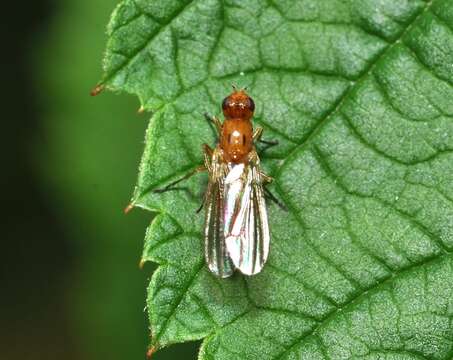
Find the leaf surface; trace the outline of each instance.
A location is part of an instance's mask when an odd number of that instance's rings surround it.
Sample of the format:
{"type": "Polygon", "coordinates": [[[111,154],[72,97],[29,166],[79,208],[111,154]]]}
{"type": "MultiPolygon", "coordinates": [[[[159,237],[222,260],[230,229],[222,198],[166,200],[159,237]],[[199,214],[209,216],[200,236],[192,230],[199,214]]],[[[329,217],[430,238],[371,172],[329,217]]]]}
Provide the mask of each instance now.
{"type": "Polygon", "coordinates": [[[108,28],[109,39],[105,59],[105,87],[137,95],[146,110],[153,111],[132,204],[158,213],[146,234],[143,260],[160,263],[148,288],[148,303],[153,348],[180,342],[204,338],[199,359],[450,359],[453,355],[453,125],[453,1],[333,0],[231,1],[205,0],[183,1],[125,0],[116,9],[108,28]],[[203,258],[202,230],[203,216],[195,213],[203,195],[207,176],[192,177],[180,190],[159,194],[151,192],[197,167],[202,161],[201,143],[215,144],[214,135],[202,116],[205,111],[218,115],[222,98],[229,93],[231,83],[248,86],[257,106],[254,123],[265,128],[265,137],[278,140],[280,145],[263,153],[264,168],[276,178],[272,188],[290,210],[286,213],[271,204],[269,208],[272,242],[269,261],[261,275],[248,278],[238,275],[224,281],[208,273],[203,258]]]}

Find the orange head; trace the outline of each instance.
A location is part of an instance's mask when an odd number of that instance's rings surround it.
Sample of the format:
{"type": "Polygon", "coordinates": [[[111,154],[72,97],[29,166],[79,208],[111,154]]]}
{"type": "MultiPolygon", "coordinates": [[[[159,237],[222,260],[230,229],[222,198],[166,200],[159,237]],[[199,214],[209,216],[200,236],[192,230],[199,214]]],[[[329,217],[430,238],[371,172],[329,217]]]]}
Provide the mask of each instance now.
{"type": "Polygon", "coordinates": [[[223,113],[226,119],[244,119],[249,120],[253,115],[255,105],[251,97],[250,98],[244,89],[238,90],[234,89],[233,93],[231,94],[223,100],[222,107],[223,113]]]}

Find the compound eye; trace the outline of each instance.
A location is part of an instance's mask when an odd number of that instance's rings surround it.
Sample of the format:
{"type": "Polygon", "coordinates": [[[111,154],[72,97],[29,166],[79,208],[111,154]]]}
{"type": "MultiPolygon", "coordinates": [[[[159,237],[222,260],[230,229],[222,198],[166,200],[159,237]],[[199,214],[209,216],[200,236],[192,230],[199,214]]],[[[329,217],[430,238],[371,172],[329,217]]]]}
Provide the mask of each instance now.
{"type": "Polygon", "coordinates": [[[248,99],[249,101],[249,108],[251,112],[254,112],[255,108],[255,104],[252,98],[249,97],[248,99]]]}
{"type": "Polygon", "coordinates": [[[228,97],[224,98],[224,99],[222,103],[222,109],[225,111],[229,108],[230,104],[230,102],[229,97],[228,97]]]}

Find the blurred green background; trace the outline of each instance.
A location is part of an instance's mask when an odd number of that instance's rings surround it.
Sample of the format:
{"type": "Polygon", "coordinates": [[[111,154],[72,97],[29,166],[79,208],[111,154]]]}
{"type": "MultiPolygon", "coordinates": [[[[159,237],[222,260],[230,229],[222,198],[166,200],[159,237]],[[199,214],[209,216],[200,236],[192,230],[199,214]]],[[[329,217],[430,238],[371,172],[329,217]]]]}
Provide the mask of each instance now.
{"type": "MultiPolygon", "coordinates": [[[[127,204],[135,182],[149,114],[137,115],[138,100],[129,96],[104,93],[95,98],[89,97],[89,91],[101,77],[101,60],[106,41],[105,28],[111,13],[118,1],[112,0],[49,0],[12,4],[7,20],[2,24],[10,56],[2,58],[6,81],[3,92],[7,136],[3,144],[3,217],[6,227],[2,280],[0,344],[4,359],[111,359],[144,359],[146,353],[148,326],[145,309],[145,294],[152,268],[151,264],[139,271],[138,265],[145,230],[153,215],[136,209],[126,217],[122,210],[127,204]]],[[[196,359],[198,344],[185,344],[166,349],[154,355],[152,359],[196,359]]]]}

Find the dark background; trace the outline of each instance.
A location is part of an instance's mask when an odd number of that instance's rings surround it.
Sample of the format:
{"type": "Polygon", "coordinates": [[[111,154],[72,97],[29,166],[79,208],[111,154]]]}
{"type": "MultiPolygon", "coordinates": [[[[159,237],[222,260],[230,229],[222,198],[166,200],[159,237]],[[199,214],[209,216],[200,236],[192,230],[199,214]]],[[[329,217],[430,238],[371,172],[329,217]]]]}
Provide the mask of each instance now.
{"type": "Polygon", "coordinates": [[[36,352],[41,353],[40,358],[57,358],[67,352],[69,360],[77,358],[74,340],[70,333],[68,315],[65,311],[64,278],[70,276],[75,261],[72,246],[61,224],[55,220],[58,209],[52,208],[49,201],[39,188],[37,177],[30,160],[30,142],[40,130],[39,121],[42,109],[33,90],[33,73],[30,62],[30,50],[34,33],[50,21],[53,8],[52,3],[43,1],[29,3],[27,11],[23,11],[23,4],[16,2],[10,5],[9,15],[5,12],[1,24],[4,44],[2,60],[3,84],[3,116],[2,157],[3,169],[1,178],[2,188],[2,219],[4,238],[3,244],[1,293],[2,325],[0,329],[1,348],[7,359],[32,358],[36,352]]]}
{"type": "MultiPolygon", "coordinates": [[[[103,94],[96,98],[89,97],[90,88],[101,78],[101,59],[106,40],[104,33],[110,14],[117,2],[113,0],[50,0],[4,3],[2,24],[2,125],[2,225],[4,237],[2,243],[0,314],[0,355],[2,359],[66,359],[141,359],[145,357],[148,329],[144,310],[146,288],[152,269],[151,264],[142,271],[137,266],[140,257],[144,232],[152,217],[149,213],[135,211],[125,217],[122,212],[133,190],[148,115],[137,116],[138,101],[125,95],[103,94]]],[[[155,355],[154,359],[195,359],[198,343],[173,347],[155,355]]]]}

